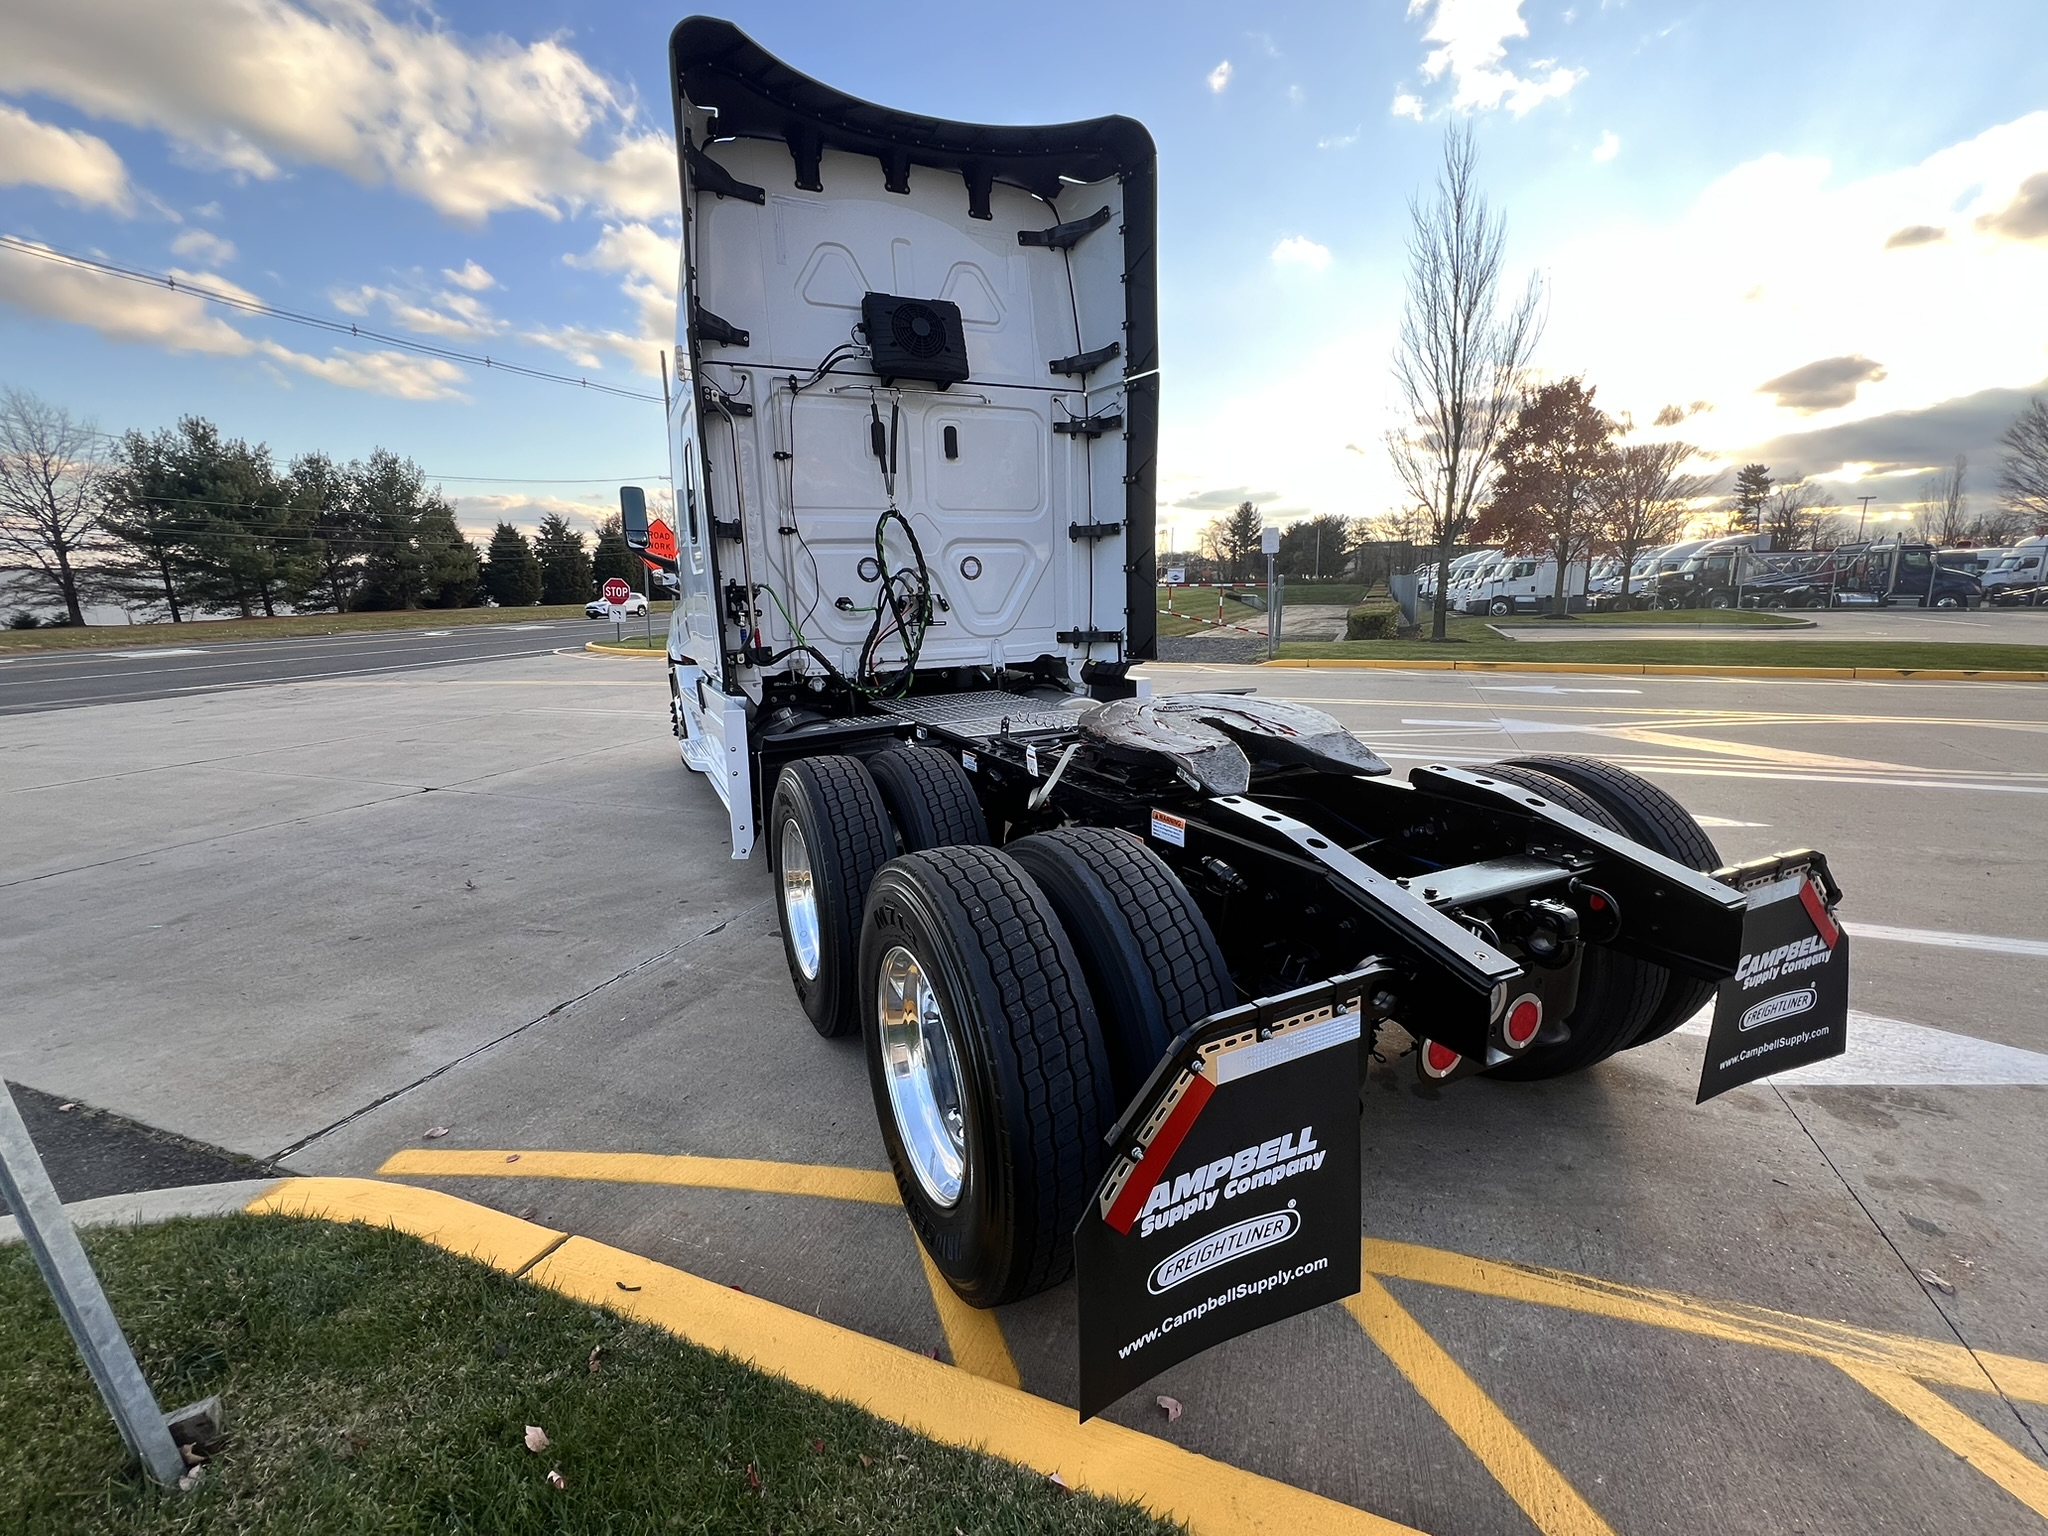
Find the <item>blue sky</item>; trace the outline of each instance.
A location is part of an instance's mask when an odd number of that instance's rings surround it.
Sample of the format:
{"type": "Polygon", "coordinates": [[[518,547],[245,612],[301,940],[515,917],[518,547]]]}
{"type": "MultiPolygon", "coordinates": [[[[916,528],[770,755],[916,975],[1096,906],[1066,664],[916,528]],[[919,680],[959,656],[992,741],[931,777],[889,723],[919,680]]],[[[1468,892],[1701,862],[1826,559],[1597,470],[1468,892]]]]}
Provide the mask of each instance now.
{"type": "MultiPolygon", "coordinates": [[[[795,66],[853,93],[925,113],[997,121],[1051,121],[1121,110],[1147,122],[1161,151],[1165,515],[1189,534],[1214,505],[1249,493],[1276,514],[1385,511],[1394,494],[1381,451],[1408,195],[1431,174],[1447,121],[1477,120],[1485,184],[1509,218],[1512,267],[1543,272],[1551,295],[1540,369],[1588,375],[1603,403],[1646,420],[1664,403],[1705,402],[1683,433],[1730,463],[1752,454],[1891,505],[1915,500],[1927,467],[1967,451],[1977,495],[1991,491],[1997,431],[2048,372],[2048,16],[2039,0],[1920,4],[1355,0],[1346,5],[1136,5],[1054,13],[1011,5],[734,4],[725,13],[795,66]]],[[[11,0],[0,17],[0,232],[548,368],[651,390],[671,319],[675,192],[663,46],[680,9],[523,3],[402,7],[372,0],[11,0]]],[[[0,251],[0,381],[30,388],[120,431],[199,412],[280,452],[399,450],[445,480],[470,525],[608,508],[617,479],[665,470],[657,408],[368,349],[0,251]]]]}

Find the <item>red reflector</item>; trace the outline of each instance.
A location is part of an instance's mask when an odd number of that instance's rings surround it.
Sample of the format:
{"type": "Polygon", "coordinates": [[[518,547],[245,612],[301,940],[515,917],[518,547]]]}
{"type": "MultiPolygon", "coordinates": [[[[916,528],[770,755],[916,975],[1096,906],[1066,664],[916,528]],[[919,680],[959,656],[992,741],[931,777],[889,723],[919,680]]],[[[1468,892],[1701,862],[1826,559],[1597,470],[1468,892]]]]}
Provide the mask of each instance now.
{"type": "Polygon", "coordinates": [[[1430,1041],[1424,1045],[1424,1065],[1432,1075],[1442,1076],[1455,1069],[1461,1061],[1461,1055],[1442,1043],[1430,1041]]]}
{"type": "Polygon", "coordinates": [[[1596,894],[1589,898],[1589,909],[1596,912],[1606,910],[1606,903],[1602,897],[1596,894]]]}
{"type": "Polygon", "coordinates": [[[1516,1002],[1510,1010],[1504,1026],[1504,1033],[1509,1042],[1517,1046],[1523,1046],[1533,1040],[1540,1026],[1542,1015],[1540,1001],[1532,997],[1524,997],[1516,1002]]]}

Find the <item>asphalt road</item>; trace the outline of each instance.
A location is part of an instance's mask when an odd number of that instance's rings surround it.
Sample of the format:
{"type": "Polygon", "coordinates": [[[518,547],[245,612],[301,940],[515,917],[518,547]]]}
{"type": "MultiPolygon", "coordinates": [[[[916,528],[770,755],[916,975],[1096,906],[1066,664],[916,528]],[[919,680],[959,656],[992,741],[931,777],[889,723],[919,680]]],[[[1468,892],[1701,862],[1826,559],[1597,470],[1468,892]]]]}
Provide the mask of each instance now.
{"type": "Polygon", "coordinates": [[[270,640],[200,642],[190,645],[0,655],[0,715],[163,698],[202,692],[540,655],[612,633],[603,622],[569,620],[367,632],[270,640]]]}
{"type": "MultiPolygon", "coordinates": [[[[1308,671],[1196,666],[1157,669],[1160,688],[1252,686],[1329,708],[1403,770],[1536,751],[1591,752],[1651,776],[1695,809],[1729,859],[1810,843],[1832,856],[1854,945],[1850,1055],[1693,1105],[1702,1041],[1685,1031],[1563,1083],[1422,1085],[1405,1061],[1376,1070],[1363,1104],[1367,1293],[1190,1360],[1112,1411],[1125,1424],[1441,1536],[1457,1533],[2040,1531],[2048,1503],[2048,1035],[2038,981],[2048,953],[2048,686],[1308,671]],[[1169,1426],[1152,1394],[1186,1405],[1169,1426]]],[[[654,661],[551,654],[177,695],[0,721],[0,963],[12,990],[0,1076],[299,1171],[412,1179],[616,1245],[1070,1403],[1074,1393],[1072,1288],[978,1315],[930,1289],[901,1212],[862,1194],[885,1163],[857,1043],[818,1039],[789,994],[761,860],[731,862],[716,799],[678,765],[654,661]]]]}

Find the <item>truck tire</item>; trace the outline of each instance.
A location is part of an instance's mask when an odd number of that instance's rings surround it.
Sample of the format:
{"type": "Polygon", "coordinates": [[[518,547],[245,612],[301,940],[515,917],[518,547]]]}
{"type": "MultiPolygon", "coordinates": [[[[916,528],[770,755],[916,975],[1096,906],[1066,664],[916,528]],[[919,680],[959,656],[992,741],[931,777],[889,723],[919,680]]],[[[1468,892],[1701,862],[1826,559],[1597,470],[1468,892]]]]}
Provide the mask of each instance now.
{"type": "Polygon", "coordinates": [[[1071,1234],[1094,1191],[1116,1110],[1094,1008],[1077,959],[1044,895],[1014,860],[993,848],[957,846],[904,855],[884,865],[869,895],[861,939],[859,972],[869,1075],[886,1148],[905,1210],[932,1263],[966,1302],[981,1308],[1012,1302],[1060,1282],[1072,1268],[1071,1234]]]}
{"type": "MultiPolygon", "coordinates": [[[[1512,761],[1560,779],[1585,792],[1609,810],[1629,837],[1688,867],[1708,873],[1723,863],[1711,839],[1679,802],[1644,778],[1596,759],[1559,755],[1521,758],[1512,761]]],[[[1629,1046],[1640,1046],[1665,1037],[1713,1000],[1716,984],[1669,971],[1665,997],[1629,1046]]]]}
{"type": "Polygon", "coordinates": [[[1075,951],[1095,1005],[1117,1105],[1131,1100],[1181,1030],[1237,1000],[1227,966],[1207,921],[1171,868],[1151,849],[1127,834],[1104,828],[1071,827],[1020,838],[1005,849],[1034,880],[1050,904],[1075,951]]]}
{"type": "MultiPolygon", "coordinates": [[[[1488,1075],[1508,1081],[1541,1081],[1585,1070],[1631,1044],[1653,1016],[1668,986],[1664,969],[1599,945],[1582,947],[1579,994],[1575,1008],[1566,1021],[1570,1038],[1555,1046],[1535,1045],[1523,1056],[1490,1070],[1488,1075]]],[[[1479,771],[1548,799],[1560,807],[1615,832],[1623,830],[1614,816],[1591,796],[1549,773],[1514,764],[1492,764],[1479,771]]]]}
{"type": "Polygon", "coordinates": [[[1507,616],[1513,613],[1513,604],[1505,599],[1495,599],[1488,606],[1488,613],[1493,616],[1507,616]]]}
{"type": "Polygon", "coordinates": [[[931,848],[966,844],[981,845],[990,841],[984,813],[964,768],[952,754],[928,747],[901,744],[874,755],[867,763],[897,834],[902,852],[920,852],[931,848]]]}
{"type": "Polygon", "coordinates": [[[874,781],[860,761],[850,756],[824,755],[788,763],[777,778],[767,823],[767,852],[779,906],[785,957],[800,1002],[817,1031],[828,1038],[846,1035],[859,1025],[856,978],[862,915],[869,885],[893,851],[888,817],[874,781]]]}

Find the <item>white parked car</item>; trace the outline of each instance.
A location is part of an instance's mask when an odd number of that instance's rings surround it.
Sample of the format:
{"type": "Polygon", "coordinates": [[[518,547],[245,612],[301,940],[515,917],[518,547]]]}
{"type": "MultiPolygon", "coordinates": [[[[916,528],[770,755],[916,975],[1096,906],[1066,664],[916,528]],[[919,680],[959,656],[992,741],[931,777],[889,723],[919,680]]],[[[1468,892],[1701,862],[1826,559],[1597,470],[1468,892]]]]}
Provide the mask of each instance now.
{"type": "MultiPolygon", "coordinates": [[[[628,616],[642,616],[648,612],[648,602],[644,595],[635,592],[623,606],[623,612],[628,616]]],[[[586,617],[593,619],[606,618],[612,616],[612,607],[601,597],[586,603],[586,617]]]]}

